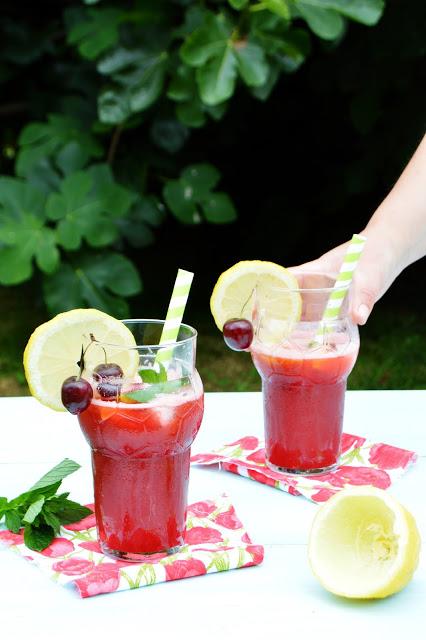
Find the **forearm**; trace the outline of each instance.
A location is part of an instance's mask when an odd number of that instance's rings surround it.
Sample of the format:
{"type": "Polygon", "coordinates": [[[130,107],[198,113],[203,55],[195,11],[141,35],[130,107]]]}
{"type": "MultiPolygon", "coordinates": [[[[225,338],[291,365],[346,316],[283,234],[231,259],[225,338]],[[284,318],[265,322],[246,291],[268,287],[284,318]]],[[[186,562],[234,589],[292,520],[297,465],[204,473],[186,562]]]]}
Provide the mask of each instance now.
{"type": "Polygon", "coordinates": [[[426,255],[426,135],[392,190],[374,213],[363,233],[370,238],[387,245],[389,251],[398,262],[398,272],[413,262],[426,255]]]}

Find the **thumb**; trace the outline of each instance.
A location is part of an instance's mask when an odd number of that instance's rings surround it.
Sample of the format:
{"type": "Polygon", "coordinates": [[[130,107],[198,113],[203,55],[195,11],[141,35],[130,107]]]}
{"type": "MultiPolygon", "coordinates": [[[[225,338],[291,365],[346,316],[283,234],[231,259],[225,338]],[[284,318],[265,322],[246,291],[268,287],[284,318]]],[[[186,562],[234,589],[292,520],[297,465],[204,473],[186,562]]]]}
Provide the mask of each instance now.
{"type": "Polygon", "coordinates": [[[363,277],[354,279],[354,284],[353,297],[351,305],[351,316],[354,322],[359,325],[364,325],[368,319],[375,303],[380,297],[379,287],[375,283],[370,280],[369,282],[363,282],[363,277]]]}

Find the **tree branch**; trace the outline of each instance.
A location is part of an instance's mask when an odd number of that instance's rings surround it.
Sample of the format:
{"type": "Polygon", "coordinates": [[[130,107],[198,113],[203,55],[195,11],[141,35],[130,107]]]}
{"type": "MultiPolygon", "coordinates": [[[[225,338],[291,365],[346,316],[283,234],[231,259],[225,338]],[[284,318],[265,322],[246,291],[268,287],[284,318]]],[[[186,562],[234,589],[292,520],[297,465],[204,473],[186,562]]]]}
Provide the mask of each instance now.
{"type": "Polygon", "coordinates": [[[121,125],[120,125],[116,127],[112,136],[110,145],[107,156],[107,160],[108,164],[112,165],[115,155],[116,151],[121,135],[123,129],[121,125]]]}

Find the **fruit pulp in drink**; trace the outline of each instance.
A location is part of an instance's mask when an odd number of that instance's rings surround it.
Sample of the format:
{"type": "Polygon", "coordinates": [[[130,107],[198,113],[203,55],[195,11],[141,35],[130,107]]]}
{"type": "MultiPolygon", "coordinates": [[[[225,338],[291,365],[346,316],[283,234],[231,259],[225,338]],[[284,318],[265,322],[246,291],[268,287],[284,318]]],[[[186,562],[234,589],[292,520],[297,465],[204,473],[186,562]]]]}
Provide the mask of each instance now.
{"type": "Polygon", "coordinates": [[[191,387],[174,394],[159,396],[149,403],[132,404],[94,399],[86,411],[79,415],[80,426],[92,450],[96,518],[100,543],[103,550],[131,560],[132,555],[154,553],[164,551],[170,552],[182,545],[185,527],[190,451],[190,447],[199,429],[203,413],[203,394],[200,380],[198,390],[191,387]]]}
{"type": "Polygon", "coordinates": [[[251,349],[253,361],[262,379],[265,432],[265,452],[268,463],[275,469],[291,472],[303,472],[327,470],[335,466],[339,458],[347,377],[354,366],[358,350],[358,344],[346,345],[339,345],[311,350],[308,354],[304,348],[285,347],[280,345],[271,347],[255,344],[251,349]]]}

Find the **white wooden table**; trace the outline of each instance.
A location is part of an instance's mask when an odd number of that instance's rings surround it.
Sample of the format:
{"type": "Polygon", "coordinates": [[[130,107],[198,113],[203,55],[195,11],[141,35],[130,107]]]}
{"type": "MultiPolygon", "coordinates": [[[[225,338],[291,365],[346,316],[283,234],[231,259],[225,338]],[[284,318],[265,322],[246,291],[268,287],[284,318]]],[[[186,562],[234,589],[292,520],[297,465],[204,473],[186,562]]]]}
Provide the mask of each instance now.
{"type": "MultiPolygon", "coordinates": [[[[308,564],[306,543],[311,521],[318,507],[301,497],[295,497],[252,481],[216,469],[192,467],[189,500],[194,501],[227,492],[254,542],[265,545],[265,562],[257,567],[173,582],[81,600],[73,590],[60,587],[47,579],[39,570],[5,548],[0,547],[0,632],[2,637],[57,638],[167,638],[227,638],[258,639],[270,634],[274,638],[356,638],[366,640],[382,637],[387,640],[423,636],[426,620],[426,564],[423,555],[414,579],[402,593],[383,601],[359,602],[339,599],[324,591],[311,574],[308,564]]],[[[51,466],[68,456],[82,464],[82,468],[63,482],[75,500],[89,502],[92,494],[89,449],[80,432],[76,419],[68,414],[58,414],[43,407],[31,398],[2,398],[0,402],[1,428],[0,463],[0,494],[11,498],[27,488],[51,466]]],[[[352,392],[347,394],[345,431],[417,451],[418,463],[389,490],[414,513],[424,542],[426,538],[426,391],[352,392]]],[[[262,415],[261,396],[257,393],[219,393],[206,395],[205,417],[192,452],[206,451],[244,435],[262,435],[262,415]]]]}

